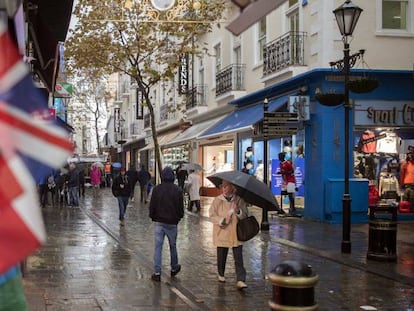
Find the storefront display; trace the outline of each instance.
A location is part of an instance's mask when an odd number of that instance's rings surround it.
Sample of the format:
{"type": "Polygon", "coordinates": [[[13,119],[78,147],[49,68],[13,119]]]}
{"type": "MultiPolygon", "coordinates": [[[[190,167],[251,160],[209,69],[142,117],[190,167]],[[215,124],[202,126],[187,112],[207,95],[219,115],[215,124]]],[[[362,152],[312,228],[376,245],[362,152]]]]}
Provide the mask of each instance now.
{"type": "Polygon", "coordinates": [[[189,144],[185,144],[177,146],[162,149],[163,161],[164,166],[169,166],[173,168],[176,168],[180,162],[182,163],[189,162],[189,144]]]}
{"type": "MultiPolygon", "coordinates": [[[[365,178],[369,180],[369,205],[376,205],[383,202],[396,205],[402,201],[406,201],[414,205],[414,196],[411,196],[411,188],[414,188],[414,153],[404,153],[404,147],[408,143],[398,135],[398,129],[390,128],[382,129],[367,129],[359,133],[359,139],[354,157],[355,161],[354,166],[354,178],[365,178]],[[412,177],[406,173],[412,171],[412,177]],[[374,194],[378,194],[378,199],[374,198],[374,194]]],[[[407,212],[406,204],[403,212],[407,212]]]]}

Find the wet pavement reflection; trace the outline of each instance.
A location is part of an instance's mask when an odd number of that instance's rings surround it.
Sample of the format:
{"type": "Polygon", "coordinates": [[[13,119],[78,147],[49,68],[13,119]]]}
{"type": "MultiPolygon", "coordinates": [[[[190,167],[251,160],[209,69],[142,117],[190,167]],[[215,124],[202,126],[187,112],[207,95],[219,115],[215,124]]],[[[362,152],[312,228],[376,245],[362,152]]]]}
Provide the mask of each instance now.
{"type": "MultiPolygon", "coordinates": [[[[248,288],[243,291],[237,291],[233,259],[229,254],[226,270],[226,283],[217,283],[216,252],[211,240],[212,226],[207,216],[207,211],[212,198],[203,198],[201,214],[186,213],[180,224],[177,245],[182,271],[174,278],[170,278],[168,243],[164,243],[163,270],[160,283],[155,283],[149,279],[153,271],[153,224],[149,218],[147,205],[137,200],[128,207],[125,227],[119,226],[117,202],[107,187],[100,190],[99,197],[93,198],[91,189],[86,189],[86,197],[81,199],[81,208],[69,208],[64,206],[46,207],[43,211],[48,234],[47,244],[27,259],[27,267],[24,283],[30,310],[239,310],[269,310],[268,300],[272,298],[272,286],[265,277],[273,268],[285,260],[301,261],[310,264],[320,279],[315,288],[315,298],[319,305],[319,310],[361,310],[359,306],[368,305],[380,310],[407,310],[414,305],[414,223],[403,223],[398,225],[398,261],[394,263],[367,261],[368,225],[352,225],[352,254],[341,254],[340,249],[342,229],[340,225],[330,225],[299,218],[283,218],[269,215],[270,231],[261,233],[243,245],[248,288]]],[[[251,211],[261,220],[261,209],[251,207],[251,211]]]]}

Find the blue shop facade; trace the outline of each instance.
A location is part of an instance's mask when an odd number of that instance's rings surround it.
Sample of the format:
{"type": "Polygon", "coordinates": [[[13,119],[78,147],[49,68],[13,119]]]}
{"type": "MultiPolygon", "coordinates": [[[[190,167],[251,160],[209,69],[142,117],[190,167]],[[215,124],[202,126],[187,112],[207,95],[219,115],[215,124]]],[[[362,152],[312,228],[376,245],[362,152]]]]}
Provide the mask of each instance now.
{"type": "MultiPolygon", "coordinates": [[[[314,96],[318,93],[343,93],[344,87],[343,76],[330,69],[316,69],[229,102],[236,107],[233,112],[199,135],[199,158],[205,168],[214,167],[217,152],[207,150],[216,150],[217,146],[223,146],[223,160],[233,162],[226,164],[228,169],[245,170],[263,180],[263,166],[266,159],[269,165],[268,176],[272,191],[284,208],[288,201],[281,193],[281,178],[279,172],[279,154],[284,151],[294,164],[297,189],[295,203],[298,212],[307,218],[329,223],[342,223],[342,198],[344,191],[345,142],[344,105],[322,105],[314,96]],[[272,123],[269,137],[263,137],[261,128],[263,124],[263,103],[266,99],[268,103],[268,111],[282,113],[278,123],[272,123]],[[298,113],[297,123],[284,118],[286,113],[298,113]],[[267,141],[268,157],[264,156],[264,141],[267,141]]],[[[404,194],[404,187],[397,183],[392,186],[384,178],[392,177],[394,181],[399,181],[399,169],[409,152],[414,151],[414,75],[412,71],[372,70],[366,71],[353,70],[350,79],[368,75],[379,81],[379,86],[369,93],[350,93],[351,106],[349,132],[350,142],[349,167],[351,203],[351,223],[368,223],[368,209],[373,199],[370,192],[374,187],[378,192],[377,201],[398,204],[404,194]],[[370,139],[365,139],[370,132],[370,139]]],[[[398,220],[414,220],[414,206],[410,212],[398,215],[398,220]]],[[[210,174],[208,169],[203,175],[210,174]]]]}

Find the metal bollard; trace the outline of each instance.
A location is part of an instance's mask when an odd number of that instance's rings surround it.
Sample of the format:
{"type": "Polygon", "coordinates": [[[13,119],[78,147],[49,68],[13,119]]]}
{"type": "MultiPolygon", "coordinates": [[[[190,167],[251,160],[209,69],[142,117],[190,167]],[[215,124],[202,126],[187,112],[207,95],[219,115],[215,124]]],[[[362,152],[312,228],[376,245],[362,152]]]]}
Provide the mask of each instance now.
{"type": "Polygon", "coordinates": [[[284,261],[273,269],[269,275],[269,280],[273,286],[273,298],[268,302],[272,310],[287,311],[312,311],[318,309],[318,305],[315,301],[314,296],[314,287],[319,280],[319,276],[314,274],[310,265],[304,263],[293,261],[284,261]]]}

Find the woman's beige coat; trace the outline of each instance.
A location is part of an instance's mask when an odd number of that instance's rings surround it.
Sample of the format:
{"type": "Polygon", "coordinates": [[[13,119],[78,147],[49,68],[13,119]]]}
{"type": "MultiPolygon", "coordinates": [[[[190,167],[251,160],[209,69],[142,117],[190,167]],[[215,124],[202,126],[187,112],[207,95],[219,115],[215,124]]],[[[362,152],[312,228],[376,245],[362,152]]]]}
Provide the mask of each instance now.
{"type": "Polygon", "coordinates": [[[241,219],[247,217],[247,206],[245,201],[239,197],[234,195],[232,201],[228,202],[225,198],[223,194],[221,194],[214,199],[210,207],[209,212],[209,216],[213,224],[213,244],[217,247],[229,247],[227,248],[235,247],[243,243],[237,239],[237,223],[239,218],[241,219]],[[232,205],[235,201],[238,207],[240,212],[237,214],[233,214],[231,218],[231,222],[225,227],[220,227],[220,224],[223,220],[223,218],[227,217],[232,205]]]}

